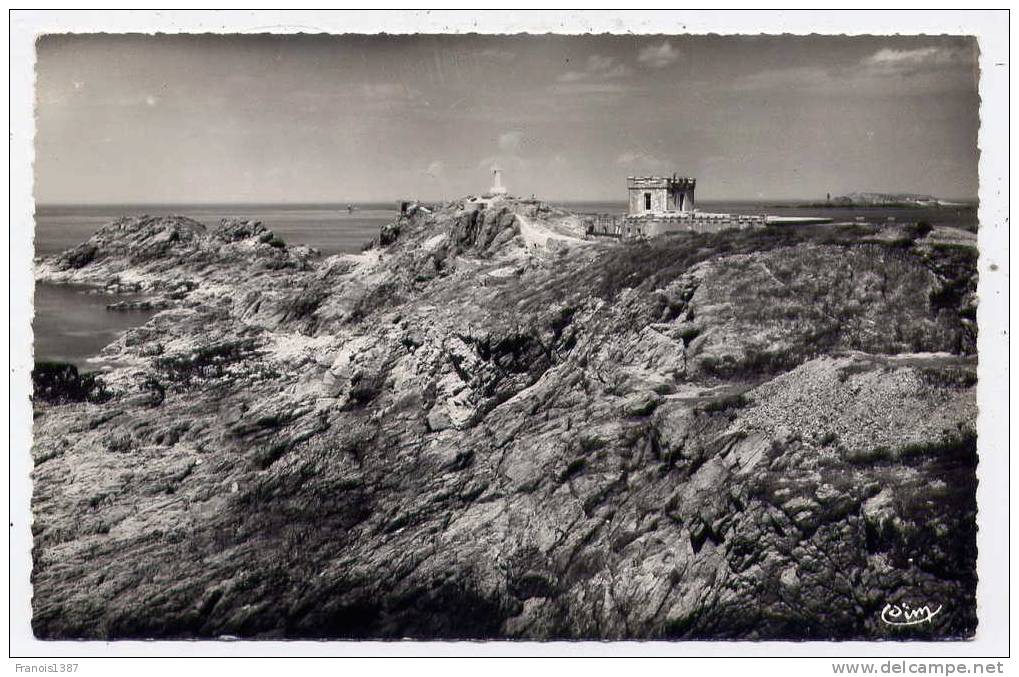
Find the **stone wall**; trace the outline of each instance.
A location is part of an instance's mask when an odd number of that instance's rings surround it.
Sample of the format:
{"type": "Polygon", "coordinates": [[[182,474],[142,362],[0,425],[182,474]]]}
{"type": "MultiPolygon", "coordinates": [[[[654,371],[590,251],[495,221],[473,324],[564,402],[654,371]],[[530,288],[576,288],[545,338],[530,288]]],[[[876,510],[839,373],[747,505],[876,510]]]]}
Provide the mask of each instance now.
{"type": "Polygon", "coordinates": [[[704,218],[659,218],[651,217],[626,219],[626,223],[622,229],[624,237],[656,237],[664,234],[676,232],[687,232],[710,233],[736,229],[759,228],[764,227],[764,221],[760,219],[754,220],[747,217],[740,218],[736,215],[712,215],[704,218]]]}
{"type": "Polygon", "coordinates": [[[648,211],[655,212],[665,212],[670,210],[668,192],[665,187],[648,187],[644,188],[629,188],[629,214],[642,214],[648,211]],[[651,194],[651,210],[646,210],[646,194],[651,194]]]}
{"type": "Polygon", "coordinates": [[[694,195],[696,180],[691,178],[665,177],[628,177],[627,181],[629,204],[629,214],[638,215],[650,212],[660,213],[669,212],[693,212],[695,208],[694,195]],[[646,197],[649,193],[651,197],[650,209],[647,208],[646,197]]]}

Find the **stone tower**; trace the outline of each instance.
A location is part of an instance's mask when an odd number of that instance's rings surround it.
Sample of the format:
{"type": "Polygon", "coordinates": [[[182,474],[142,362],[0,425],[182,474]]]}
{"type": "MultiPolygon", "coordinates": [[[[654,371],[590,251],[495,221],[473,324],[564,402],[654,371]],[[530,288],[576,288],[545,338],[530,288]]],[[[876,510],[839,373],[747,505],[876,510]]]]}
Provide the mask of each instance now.
{"type": "Polygon", "coordinates": [[[671,177],[650,176],[644,177],[627,177],[629,204],[629,215],[638,215],[650,213],[695,212],[695,201],[694,196],[696,179],[687,177],[679,177],[675,174],[671,177]]]}
{"type": "Polygon", "coordinates": [[[495,167],[491,170],[494,176],[493,180],[493,184],[489,191],[490,195],[496,196],[507,195],[507,189],[502,185],[501,178],[501,168],[495,167]]]}

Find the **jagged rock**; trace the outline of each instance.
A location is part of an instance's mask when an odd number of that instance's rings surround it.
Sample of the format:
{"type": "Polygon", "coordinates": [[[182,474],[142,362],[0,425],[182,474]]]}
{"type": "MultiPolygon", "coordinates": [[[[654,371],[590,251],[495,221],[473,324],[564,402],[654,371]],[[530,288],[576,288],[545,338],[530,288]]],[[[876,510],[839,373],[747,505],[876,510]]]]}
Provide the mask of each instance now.
{"type": "Polygon", "coordinates": [[[661,397],[654,392],[646,391],[627,396],[621,407],[624,414],[630,416],[645,416],[651,414],[661,401],[661,397]]]}
{"type": "Polygon", "coordinates": [[[447,429],[452,426],[452,422],[448,414],[443,411],[431,411],[427,417],[427,421],[429,429],[434,432],[439,432],[447,429]]]}
{"type": "Polygon", "coordinates": [[[780,578],[780,582],[783,587],[791,591],[798,591],[800,588],[800,581],[796,571],[795,567],[788,567],[782,571],[780,578]]]}
{"type": "Polygon", "coordinates": [[[137,394],[127,397],[124,401],[125,405],[136,407],[155,407],[161,405],[165,399],[165,389],[157,384],[153,387],[146,388],[137,394]]]}
{"type": "Polygon", "coordinates": [[[516,228],[511,225],[506,227],[495,236],[488,248],[491,251],[495,251],[514,238],[519,232],[516,228]]]}
{"type": "Polygon", "coordinates": [[[69,268],[76,269],[82,268],[92,262],[97,256],[99,249],[96,245],[86,243],[75,248],[60,256],[56,264],[59,270],[65,270],[69,268]]]}
{"type": "Polygon", "coordinates": [[[228,222],[211,233],[184,218],[123,219],[99,231],[76,269],[60,256],[40,263],[40,278],[157,293],[174,304],[106,348],[108,403],[77,399],[35,403],[33,629],[44,638],[604,638],[875,639],[888,637],[874,610],[905,589],[954,602],[940,624],[920,630],[919,639],[970,637],[975,627],[975,379],[966,341],[964,271],[976,260],[944,252],[838,241],[838,230],[673,236],[633,245],[570,239],[571,214],[508,199],[476,213],[456,204],[405,214],[364,254],[323,258],[299,247],[275,247],[258,222],[228,222]]]}
{"type": "Polygon", "coordinates": [[[142,299],[144,300],[124,301],[107,304],[106,309],[112,311],[149,311],[163,309],[169,307],[169,303],[165,300],[161,299],[142,299]]]}
{"type": "Polygon", "coordinates": [[[269,239],[273,238],[272,232],[259,221],[227,219],[222,219],[219,227],[214,232],[215,236],[227,242],[234,242],[255,237],[264,238],[262,237],[269,233],[269,239]]]}
{"type": "Polygon", "coordinates": [[[317,255],[307,248],[288,249],[280,239],[258,222],[226,220],[211,234],[202,223],[180,216],[140,216],[122,218],[103,227],[85,243],[74,249],[43,262],[37,271],[37,278],[51,282],[80,284],[116,293],[151,291],[171,291],[164,297],[169,301],[183,301],[198,284],[199,279],[210,284],[236,284],[238,271],[267,270],[308,270],[317,255]],[[128,273],[135,280],[128,282],[120,279],[128,273]]]}
{"type": "Polygon", "coordinates": [[[379,244],[384,247],[396,242],[400,234],[400,227],[399,223],[395,223],[391,224],[387,224],[381,228],[379,238],[379,244]]]}

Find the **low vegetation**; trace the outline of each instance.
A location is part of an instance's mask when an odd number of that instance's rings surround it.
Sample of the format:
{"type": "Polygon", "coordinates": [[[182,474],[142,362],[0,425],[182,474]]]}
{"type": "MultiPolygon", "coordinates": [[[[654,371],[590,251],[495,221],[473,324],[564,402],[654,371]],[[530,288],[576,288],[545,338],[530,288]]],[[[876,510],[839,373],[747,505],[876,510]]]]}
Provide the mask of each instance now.
{"type": "Polygon", "coordinates": [[[36,363],[32,372],[33,390],[33,401],[55,404],[63,404],[79,402],[101,403],[107,401],[111,396],[103,379],[95,372],[80,373],[75,365],[61,362],[40,361],[36,363]]]}
{"type": "Polygon", "coordinates": [[[254,347],[254,341],[250,339],[241,339],[200,347],[190,352],[158,357],[155,361],[155,367],[171,382],[179,389],[187,389],[197,385],[199,381],[215,379],[223,376],[231,365],[240,362],[250,355],[254,347]]]}
{"type": "MultiPolygon", "coordinates": [[[[670,236],[639,243],[570,240],[550,248],[515,240],[516,219],[465,219],[451,206],[386,228],[372,255],[327,259],[273,270],[230,262],[191,269],[197,289],[110,348],[130,366],[115,373],[127,391],[106,407],[39,407],[36,422],[34,632],[45,638],[343,637],[888,639],[879,606],[910,590],[953,604],[915,639],[968,638],[975,628],[975,438],[967,431],[976,409],[968,320],[975,259],[961,250],[934,247],[919,226],[903,244],[870,226],[787,228],[670,236]],[[902,355],[953,350],[960,355],[902,355]]],[[[259,254],[244,261],[290,260],[301,247],[230,246],[215,249],[259,254]]],[[[226,233],[249,240],[256,227],[244,223],[226,233]]]]}

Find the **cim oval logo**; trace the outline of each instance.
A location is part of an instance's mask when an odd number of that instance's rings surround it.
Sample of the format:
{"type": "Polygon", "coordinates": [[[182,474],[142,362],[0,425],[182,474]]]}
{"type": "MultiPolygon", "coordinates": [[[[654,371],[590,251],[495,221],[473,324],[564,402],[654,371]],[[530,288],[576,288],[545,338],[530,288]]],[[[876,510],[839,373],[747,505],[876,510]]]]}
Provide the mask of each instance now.
{"type": "Polygon", "coordinates": [[[886,604],[881,613],[881,620],[886,624],[896,626],[911,626],[930,622],[943,609],[941,604],[933,611],[929,605],[912,607],[907,603],[900,604],[886,604]]]}

